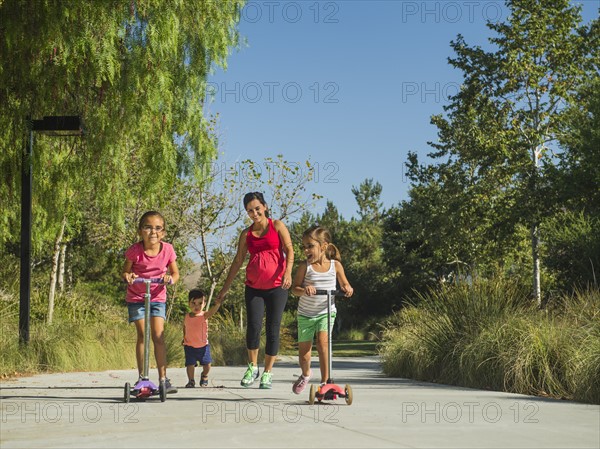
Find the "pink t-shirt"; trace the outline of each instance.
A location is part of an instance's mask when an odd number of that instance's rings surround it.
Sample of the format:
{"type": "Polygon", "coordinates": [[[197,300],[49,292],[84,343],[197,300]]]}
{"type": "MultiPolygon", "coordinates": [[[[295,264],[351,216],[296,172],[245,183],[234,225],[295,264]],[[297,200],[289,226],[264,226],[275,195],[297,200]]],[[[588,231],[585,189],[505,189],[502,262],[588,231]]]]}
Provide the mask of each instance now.
{"type": "MultiPolygon", "coordinates": [[[[145,278],[159,278],[167,273],[167,267],[176,260],[176,255],[172,245],[165,242],[161,242],[161,251],[155,256],[149,256],[144,252],[143,241],[134,244],[125,251],[125,258],[133,262],[132,270],[138,277],[145,278]]],[[[126,302],[137,303],[144,302],[144,296],[146,291],[146,287],[144,283],[138,283],[127,286],[126,302]]],[[[151,302],[166,302],[166,286],[163,284],[151,284],[151,302]]]]}
{"type": "Polygon", "coordinates": [[[185,331],[184,338],[184,345],[190,346],[196,348],[202,348],[208,344],[208,321],[204,316],[204,311],[199,314],[191,317],[189,313],[185,315],[184,320],[185,331]]]}

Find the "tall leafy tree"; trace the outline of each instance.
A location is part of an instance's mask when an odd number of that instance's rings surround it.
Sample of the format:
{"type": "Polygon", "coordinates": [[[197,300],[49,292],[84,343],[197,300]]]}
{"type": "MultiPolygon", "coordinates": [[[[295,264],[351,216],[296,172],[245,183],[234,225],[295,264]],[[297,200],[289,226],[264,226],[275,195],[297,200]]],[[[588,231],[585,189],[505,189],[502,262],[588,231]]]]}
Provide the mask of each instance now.
{"type": "Polygon", "coordinates": [[[319,216],[319,224],[326,227],[327,227],[334,235],[338,224],[343,219],[333,201],[327,200],[324,212],[319,216]]]}
{"type": "Polygon", "coordinates": [[[66,218],[66,237],[94,217],[102,220],[91,229],[117,234],[123,230],[128,213],[145,199],[158,203],[174,184],[178,175],[192,172],[189,167],[209,160],[216,153],[209,122],[203,115],[206,77],[213,64],[226,65],[226,57],[238,38],[236,27],[243,0],[210,1],[194,0],[164,2],[149,0],[122,0],[91,2],[49,0],[42,2],[8,0],[0,3],[0,158],[3,233],[0,238],[0,247],[18,240],[20,163],[26,134],[26,116],[36,119],[48,115],[81,115],[86,123],[86,139],[56,139],[37,137],[33,156],[34,188],[34,256],[43,257],[42,246],[53,246],[66,218]]]}
{"type": "Polygon", "coordinates": [[[566,112],[563,133],[560,139],[564,151],[559,154],[559,163],[549,175],[551,181],[549,191],[559,209],[553,218],[542,223],[545,239],[544,263],[550,268],[559,287],[567,291],[599,285],[600,275],[600,95],[600,72],[595,71],[591,73],[591,79],[580,88],[577,103],[571,105],[566,112]]]}
{"type": "Polygon", "coordinates": [[[478,170],[490,169],[502,175],[506,182],[501,191],[511,193],[515,198],[513,219],[519,219],[530,227],[533,270],[533,296],[541,302],[539,235],[539,224],[550,207],[545,201],[546,169],[554,163],[553,155],[567,105],[576,102],[576,92],[591,69],[594,52],[596,25],[581,25],[580,8],[571,4],[568,0],[511,0],[506,2],[510,13],[506,22],[487,25],[496,35],[489,39],[491,51],[478,46],[469,46],[461,35],[450,44],[457,55],[449,60],[450,64],[463,72],[465,84],[446,109],[448,117],[437,116],[432,119],[441,131],[437,157],[454,157],[461,161],[474,162],[478,170]]]}
{"type": "MultiPolygon", "coordinates": [[[[386,299],[379,294],[382,283],[386,281],[383,275],[381,242],[382,238],[382,222],[386,212],[381,201],[382,185],[372,179],[366,179],[357,186],[353,186],[351,190],[354,195],[358,208],[358,218],[352,218],[348,221],[342,220],[336,225],[335,244],[339,247],[342,257],[342,261],[348,278],[355,290],[355,295],[348,301],[341,301],[340,310],[346,317],[346,322],[359,321],[367,317],[380,314],[386,309],[386,299]]],[[[330,208],[329,213],[333,212],[330,208]]]]}
{"type": "Polygon", "coordinates": [[[575,211],[580,210],[595,216],[600,216],[600,94],[600,55],[597,60],[599,65],[589,81],[582,86],[578,93],[578,101],[570,106],[565,115],[564,129],[560,138],[561,145],[565,150],[558,155],[560,161],[552,174],[552,186],[556,193],[556,202],[562,207],[575,211]]]}
{"type": "Polygon", "coordinates": [[[381,199],[382,187],[380,183],[375,181],[371,178],[364,180],[358,187],[353,186],[351,190],[355,197],[358,207],[357,211],[361,219],[379,221],[381,218],[383,205],[380,200],[381,199]]]}

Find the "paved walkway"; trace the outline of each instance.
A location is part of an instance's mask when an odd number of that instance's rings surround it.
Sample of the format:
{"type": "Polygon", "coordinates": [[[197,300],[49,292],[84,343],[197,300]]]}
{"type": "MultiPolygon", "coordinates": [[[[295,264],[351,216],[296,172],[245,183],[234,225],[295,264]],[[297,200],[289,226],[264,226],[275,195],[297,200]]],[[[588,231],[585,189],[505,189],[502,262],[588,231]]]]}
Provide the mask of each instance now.
{"type": "MultiPolygon", "coordinates": [[[[492,448],[600,448],[600,406],[489,391],[476,390],[383,377],[376,357],[334,359],[334,378],[339,385],[351,384],[354,404],[348,406],[343,399],[308,405],[308,389],[299,397],[291,392],[291,385],[299,371],[295,358],[284,357],[275,365],[273,389],[241,388],[239,383],[244,367],[213,367],[210,388],[181,389],[161,403],[158,398],[126,404],[122,400],[124,383],[136,379],[134,370],[41,375],[2,382],[0,386],[0,444],[1,448],[76,447],[123,447],[156,448],[219,447],[269,448],[273,447],[372,448],[398,447],[457,448],[477,447],[492,448]]],[[[176,386],[186,384],[185,368],[169,369],[169,375],[176,386]]]]}

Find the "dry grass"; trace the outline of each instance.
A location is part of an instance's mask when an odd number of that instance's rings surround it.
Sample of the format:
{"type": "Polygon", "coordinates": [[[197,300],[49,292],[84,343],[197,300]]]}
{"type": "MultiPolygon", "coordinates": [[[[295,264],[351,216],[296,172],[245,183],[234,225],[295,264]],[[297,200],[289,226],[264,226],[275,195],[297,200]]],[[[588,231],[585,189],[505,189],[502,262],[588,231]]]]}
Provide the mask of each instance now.
{"type": "Polygon", "coordinates": [[[550,310],[539,310],[528,303],[527,295],[503,282],[491,281],[479,281],[469,285],[463,285],[436,290],[420,297],[414,306],[407,307],[390,319],[386,326],[380,352],[383,359],[384,371],[390,375],[464,386],[571,399],[596,404],[600,403],[600,349],[600,295],[599,291],[581,292],[564,300],[550,310]]]}

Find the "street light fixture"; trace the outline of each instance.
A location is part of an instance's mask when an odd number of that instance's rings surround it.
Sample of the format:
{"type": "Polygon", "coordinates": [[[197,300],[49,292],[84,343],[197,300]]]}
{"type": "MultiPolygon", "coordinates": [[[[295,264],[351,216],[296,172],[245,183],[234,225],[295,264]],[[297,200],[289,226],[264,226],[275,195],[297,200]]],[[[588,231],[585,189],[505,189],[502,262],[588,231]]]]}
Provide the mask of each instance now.
{"type": "Polygon", "coordinates": [[[28,344],[30,335],[29,335],[31,279],[31,245],[32,201],[32,163],[34,132],[37,132],[53,136],[80,136],[84,135],[83,122],[79,116],[47,116],[40,120],[32,120],[27,117],[27,127],[29,134],[22,158],[21,183],[21,232],[20,265],[20,299],[19,322],[19,342],[28,344]]]}

